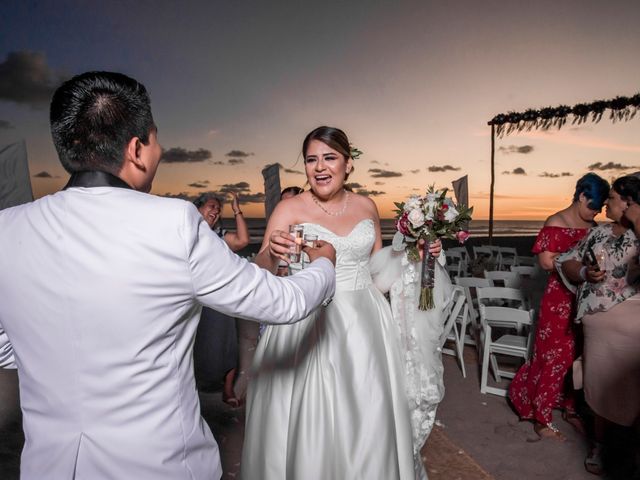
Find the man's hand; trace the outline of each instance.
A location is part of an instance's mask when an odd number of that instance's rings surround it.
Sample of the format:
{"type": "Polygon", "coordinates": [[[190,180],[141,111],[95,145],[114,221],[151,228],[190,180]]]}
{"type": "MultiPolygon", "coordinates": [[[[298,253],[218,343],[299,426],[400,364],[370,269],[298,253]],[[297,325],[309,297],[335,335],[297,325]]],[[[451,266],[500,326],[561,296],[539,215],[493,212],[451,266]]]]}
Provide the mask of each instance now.
{"type": "Polygon", "coordinates": [[[325,241],[317,240],[315,243],[315,248],[309,247],[304,247],[303,250],[309,257],[310,261],[312,262],[318,258],[324,257],[330,260],[335,267],[336,261],[336,253],[335,249],[331,243],[325,241]]]}
{"type": "Polygon", "coordinates": [[[271,257],[283,260],[290,264],[288,255],[291,247],[295,245],[295,243],[291,238],[290,233],[279,230],[274,230],[271,235],[269,241],[269,253],[271,257]]]}

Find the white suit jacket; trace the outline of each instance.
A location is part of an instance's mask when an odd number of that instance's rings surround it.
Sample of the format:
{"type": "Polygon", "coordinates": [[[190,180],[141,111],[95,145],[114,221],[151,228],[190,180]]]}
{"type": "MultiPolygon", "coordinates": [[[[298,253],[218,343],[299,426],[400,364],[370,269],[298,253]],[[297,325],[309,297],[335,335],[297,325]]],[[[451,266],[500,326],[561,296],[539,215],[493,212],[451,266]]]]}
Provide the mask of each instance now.
{"type": "Polygon", "coordinates": [[[233,254],[209,228],[193,205],[182,200],[162,198],[118,187],[73,188],[0,213],[0,366],[18,368],[25,440],[20,472],[23,479],[137,479],[218,479],[222,473],[216,441],[201,417],[192,364],[192,347],[202,304],[229,315],[275,323],[289,323],[305,317],[334,291],[335,273],[330,261],[320,258],[301,274],[288,278],[278,278],[233,254]]]}

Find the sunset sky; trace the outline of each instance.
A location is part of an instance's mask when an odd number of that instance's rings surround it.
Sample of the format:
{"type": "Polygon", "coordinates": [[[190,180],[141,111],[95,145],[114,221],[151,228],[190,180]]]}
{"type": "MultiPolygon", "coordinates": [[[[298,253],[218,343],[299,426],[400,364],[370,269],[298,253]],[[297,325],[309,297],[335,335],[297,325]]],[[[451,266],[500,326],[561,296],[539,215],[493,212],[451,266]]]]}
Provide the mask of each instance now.
{"type": "MultiPolygon", "coordinates": [[[[59,190],[68,177],[58,162],[48,130],[48,100],[61,80],[88,70],[116,70],[132,76],[147,85],[161,144],[169,153],[156,178],[152,193],[193,195],[205,191],[235,190],[242,192],[247,216],[262,216],[262,167],[279,161],[282,186],[305,184],[299,148],[307,131],[324,124],[343,128],[363,154],[350,178],[375,200],[382,216],[390,216],[393,203],[434,183],[441,187],[468,173],[471,202],[479,219],[488,217],[490,131],[486,122],[498,113],[632,95],[640,91],[640,4],[637,0],[439,1],[163,1],[47,1],[3,0],[0,4],[0,146],[25,138],[35,197],[59,190]]],[[[592,170],[608,179],[640,169],[640,115],[628,122],[613,123],[607,119],[555,131],[514,134],[498,140],[495,217],[499,219],[541,219],[569,204],[577,178],[592,170]]]]}

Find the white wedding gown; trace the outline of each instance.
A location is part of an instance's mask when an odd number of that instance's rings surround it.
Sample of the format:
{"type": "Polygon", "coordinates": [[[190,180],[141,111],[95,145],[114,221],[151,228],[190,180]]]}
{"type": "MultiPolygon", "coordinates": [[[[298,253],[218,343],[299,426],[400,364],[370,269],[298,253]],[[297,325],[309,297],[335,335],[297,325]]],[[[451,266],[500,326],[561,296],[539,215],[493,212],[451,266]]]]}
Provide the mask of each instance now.
{"type": "Polygon", "coordinates": [[[372,256],[370,267],[377,287],[384,292],[389,292],[394,320],[399,327],[401,343],[401,351],[404,356],[404,372],[406,395],[410,412],[413,440],[414,457],[416,464],[421,463],[420,451],[427,439],[434,425],[437,408],[444,396],[443,368],[440,342],[445,320],[445,311],[451,299],[453,287],[445,267],[445,255],[441,254],[435,266],[434,299],[435,308],[425,311],[417,309],[420,291],[421,265],[409,262],[404,251],[396,252],[390,247],[385,247],[372,256]]]}
{"type": "Polygon", "coordinates": [[[304,224],[305,233],[314,233],[333,244],[337,252],[337,288],[332,303],[299,323],[281,326],[268,326],[257,348],[247,400],[247,419],[241,470],[244,480],[412,480],[418,477],[427,478],[421,463],[414,468],[412,432],[405,380],[405,358],[401,351],[400,332],[385,298],[373,284],[369,268],[369,259],[375,236],[373,220],[360,221],[347,237],[338,236],[320,225],[304,224]]]}

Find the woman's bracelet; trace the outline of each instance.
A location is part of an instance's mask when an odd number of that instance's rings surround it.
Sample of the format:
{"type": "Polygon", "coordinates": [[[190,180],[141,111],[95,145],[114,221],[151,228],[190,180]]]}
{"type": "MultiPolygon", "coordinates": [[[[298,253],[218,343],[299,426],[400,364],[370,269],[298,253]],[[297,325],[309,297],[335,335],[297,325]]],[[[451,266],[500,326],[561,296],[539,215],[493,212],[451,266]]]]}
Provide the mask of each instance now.
{"type": "Polygon", "coordinates": [[[240,211],[234,212],[234,216],[238,215],[242,215],[243,213],[243,212],[239,210],[240,211]]]}

